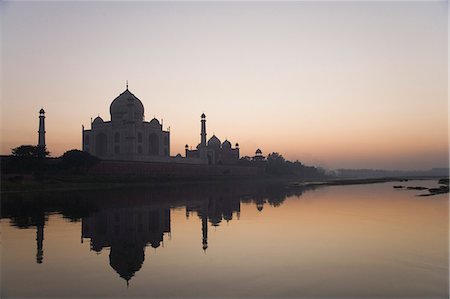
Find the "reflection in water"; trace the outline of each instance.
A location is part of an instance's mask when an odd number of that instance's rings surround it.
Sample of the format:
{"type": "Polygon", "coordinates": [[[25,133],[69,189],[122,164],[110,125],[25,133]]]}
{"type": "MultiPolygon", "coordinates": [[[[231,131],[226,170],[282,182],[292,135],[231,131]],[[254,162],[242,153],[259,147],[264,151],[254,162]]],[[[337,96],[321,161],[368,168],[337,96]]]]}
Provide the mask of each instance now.
{"type": "Polygon", "coordinates": [[[192,214],[196,213],[201,220],[202,224],[202,248],[205,252],[208,247],[208,220],[214,226],[219,226],[222,220],[229,221],[233,219],[233,213],[237,212],[236,213],[238,218],[240,211],[240,200],[236,198],[225,198],[222,197],[218,198],[210,198],[202,200],[197,201],[193,201],[186,203],[186,218],[189,218],[192,214]]]}
{"type": "Polygon", "coordinates": [[[39,265],[43,262],[44,244],[44,227],[50,213],[60,213],[71,221],[81,221],[81,243],[83,238],[90,239],[90,249],[96,252],[100,252],[106,248],[110,249],[109,258],[110,266],[129,284],[130,279],[141,269],[145,259],[145,247],[150,246],[155,249],[164,243],[164,235],[170,235],[171,229],[171,207],[185,207],[187,219],[196,214],[201,221],[202,242],[201,247],[205,253],[208,247],[208,222],[215,227],[219,226],[222,221],[232,221],[234,213],[239,220],[241,202],[254,203],[258,211],[262,211],[265,204],[278,206],[290,195],[301,195],[303,189],[287,189],[284,185],[272,184],[250,184],[211,184],[198,186],[188,186],[178,189],[168,187],[151,190],[123,190],[72,193],[68,199],[67,194],[53,195],[39,195],[31,200],[27,195],[16,194],[7,196],[2,204],[3,218],[11,218],[11,225],[21,228],[36,227],[36,261],[39,265]]]}
{"type": "Polygon", "coordinates": [[[166,187],[156,189],[58,193],[39,195],[12,194],[2,197],[2,218],[9,219],[9,225],[2,221],[4,255],[2,295],[25,297],[60,297],[65,296],[86,297],[218,297],[272,296],[309,298],[314,297],[360,298],[365,297],[404,297],[441,298],[448,295],[448,236],[448,216],[441,212],[449,205],[445,196],[431,198],[415,197],[413,192],[394,190],[390,185],[345,186],[321,188],[316,192],[287,188],[281,185],[263,185],[246,183],[166,187]],[[229,222],[225,229],[214,229],[229,222]],[[77,279],[66,279],[67,274],[77,279]],[[192,275],[199,267],[203,270],[192,275]],[[20,287],[26,282],[27,288],[20,287]]]}
{"type": "Polygon", "coordinates": [[[124,279],[128,282],[141,267],[145,258],[145,247],[149,245],[154,248],[158,248],[163,240],[164,233],[170,233],[170,208],[162,204],[160,205],[148,205],[128,207],[124,206],[109,206],[103,207],[91,215],[82,219],[82,237],[90,239],[92,250],[99,252],[103,249],[109,247],[110,251],[109,257],[110,261],[110,266],[124,279]]]}
{"type": "Polygon", "coordinates": [[[39,223],[37,225],[36,237],[37,245],[36,261],[39,265],[40,264],[43,262],[43,250],[44,230],[44,220],[42,217],[42,221],[39,223]]]}

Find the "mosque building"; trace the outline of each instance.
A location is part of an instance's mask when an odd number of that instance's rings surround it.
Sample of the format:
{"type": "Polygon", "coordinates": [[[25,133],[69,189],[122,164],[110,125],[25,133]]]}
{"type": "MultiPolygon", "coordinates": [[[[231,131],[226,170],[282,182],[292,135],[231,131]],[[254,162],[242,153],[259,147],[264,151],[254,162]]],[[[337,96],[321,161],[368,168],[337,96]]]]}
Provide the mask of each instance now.
{"type": "Polygon", "coordinates": [[[104,160],[138,161],[157,162],[167,162],[193,164],[210,164],[227,165],[236,164],[239,160],[239,146],[237,142],[234,149],[231,142],[226,139],[222,144],[219,138],[214,135],[206,142],[206,114],[201,114],[201,139],[195,150],[186,145],[185,150],[185,158],[180,155],[170,157],[170,132],[163,130],[162,122],[155,118],[148,122],[144,118],[144,107],[142,103],[134,94],[129,91],[127,82],[126,90],[113,100],[110,106],[111,121],[105,121],[98,115],[91,123],[91,129],[82,129],[82,150],[104,160]]]}
{"type": "Polygon", "coordinates": [[[206,164],[236,164],[239,160],[239,145],[237,142],[234,149],[230,141],[226,140],[222,143],[219,138],[214,135],[206,142],[207,137],[206,128],[206,118],[205,114],[201,114],[201,141],[197,146],[195,150],[189,149],[189,145],[185,145],[185,154],[186,158],[195,158],[203,160],[206,164]]]}
{"type": "Polygon", "coordinates": [[[99,116],[94,119],[89,130],[82,129],[82,146],[83,150],[101,159],[109,160],[142,161],[170,162],[170,132],[163,130],[163,127],[159,120],[155,118],[148,122],[144,118],[144,107],[142,103],[134,94],[129,91],[127,83],[126,90],[113,100],[110,106],[111,121],[105,121],[99,116]]]}

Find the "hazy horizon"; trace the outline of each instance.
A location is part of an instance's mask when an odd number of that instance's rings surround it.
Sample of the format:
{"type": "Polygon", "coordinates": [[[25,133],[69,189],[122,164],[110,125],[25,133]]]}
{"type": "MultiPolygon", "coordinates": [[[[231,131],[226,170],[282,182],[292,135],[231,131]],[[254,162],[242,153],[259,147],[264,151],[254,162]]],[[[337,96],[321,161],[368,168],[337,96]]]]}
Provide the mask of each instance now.
{"type": "Polygon", "coordinates": [[[443,1],[426,2],[153,2],[1,2],[2,76],[2,93],[1,154],[9,154],[12,148],[20,144],[37,144],[38,112],[42,106],[46,112],[47,147],[53,156],[59,156],[67,150],[81,147],[81,124],[89,128],[90,118],[99,115],[105,120],[110,120],[109,107],[112,100],[125,90],[125,81],[129,80],[129,88],[144,104],[146,122],[156,117],[164,120],[164,129],[171,128],[171,155],[184,154],[184,145],[196,146],[200,139],[200,113],[206,113],[208,139],[215,133],[221,139],[240,144],[241,156],[252,156],[258,147],[265,153],[278,152],[288,159],[331,169],[344,168],[363,168],[397,170],[421,170],[449,166],[447,81],[448,3],[443,1]]]}

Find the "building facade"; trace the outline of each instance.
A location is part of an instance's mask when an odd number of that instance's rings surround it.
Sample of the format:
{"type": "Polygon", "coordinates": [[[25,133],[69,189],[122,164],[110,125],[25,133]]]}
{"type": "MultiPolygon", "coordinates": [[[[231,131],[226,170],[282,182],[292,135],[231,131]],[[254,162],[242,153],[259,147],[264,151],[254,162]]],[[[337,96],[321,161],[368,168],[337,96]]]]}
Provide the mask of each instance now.
{"type": "Polygon", "coordinates": [[[170,132],[164,130],[160,121],[154,118],[150,121],[145,121],[144,116],[144,107],[141,101],[133,94],[128,89],[128,84],[126,90],[113,100],[110,106],[110,111],[111,121],[105,121],[99,116],[94,119],[91,123],[91,128],[86,130],[82,128],[82,146],[83,150],[101,159],[110,160],[141,161],[170,162],[170,132]]]}
{"type": "Polygon", "coordinates": [[[230,141],[226,140],[222,143],[218,137],[214,135],[207,141],[206,124],[206,114],[201,114],[201,139],[195,150],[186,145],[184,157],[179,154],[173,157],[170,156],[170,132],[164,130],[160,121],[154,117],[151,121],[144,121],[144,107],[142,103],[134,94],[130,92],[127,85],[126,90],[113,100],[110,106],[110,121],[105,121],[99,115],[92,121],[90,130],[82,127],[82,150],[104,160],[161,162],[168,162],[190,164],[228,165],[237,164],[239,160],[239,146],[236,142],[234,149],[230,141]]]}
{"type": "Polygon", "coordinates": [[[214,135],[206,142],[207,138],[206,127],[206,118],[205,114],[201,114],[201,138],[200,142],[195,149],[190,149],[188,145],[185,146],[185,155],[186,159],[197,159],[201,160],[205,164],[209,164],[226,165],[237,164],[239,160],[239,145],[237,142],[234,149],[230,141],[226,140],[222,143],[218,137],[214,135]]]}

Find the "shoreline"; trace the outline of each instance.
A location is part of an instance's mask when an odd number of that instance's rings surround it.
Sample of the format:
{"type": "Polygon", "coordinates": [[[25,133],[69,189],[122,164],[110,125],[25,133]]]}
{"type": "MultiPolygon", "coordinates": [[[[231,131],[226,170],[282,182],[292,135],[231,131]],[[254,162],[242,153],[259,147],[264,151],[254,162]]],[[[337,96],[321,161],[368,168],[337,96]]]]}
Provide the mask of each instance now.
{"type": "Polygon", "coordinates": [[[197,184],[201,185],[206,184],[227,184],[248,182],[251,183],[278,183],[284,185],[288,188],[307,188],[325,186],[354,185],[363,184],[370,184],[392,182],[402,182],[410,180],[436,180],[443,179],[443,176],[423,177],[394,177],[350,179],[328,179],[312,181],[296,177],[285,176],[275,177],[270,176],[254,177],[217,177],[190,179],[182,178],[160,179],[148,178],[97,176],[70,175],[57,177],[51,176],[36,178],[30,177],[23,179],[6,179],[2,176],[0,194],[40,192],[86,191],[87,190],[101,190],[125,188],[155,188],[167,186],[188,185],[197,184]]]}

